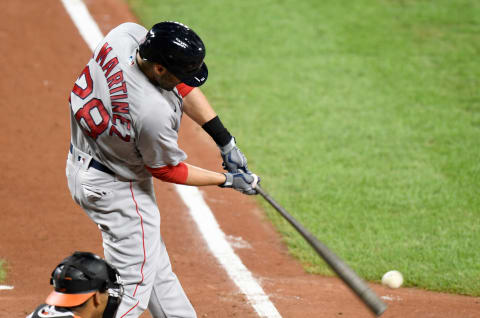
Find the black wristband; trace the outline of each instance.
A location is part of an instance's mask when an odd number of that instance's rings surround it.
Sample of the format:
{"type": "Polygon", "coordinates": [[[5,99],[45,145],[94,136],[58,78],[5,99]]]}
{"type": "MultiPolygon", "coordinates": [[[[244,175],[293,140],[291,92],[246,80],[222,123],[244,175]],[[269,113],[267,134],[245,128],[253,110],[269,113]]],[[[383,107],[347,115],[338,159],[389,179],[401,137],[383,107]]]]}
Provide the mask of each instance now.
{"type": "Polygon", "coordinates": [[[202,127],[213,139],[219,147],[223,147],[229,143],[232,137],[230,133],[228,131],[223,125],[218,116],[214,117],[214,118],[202,125],[202,127]]]}

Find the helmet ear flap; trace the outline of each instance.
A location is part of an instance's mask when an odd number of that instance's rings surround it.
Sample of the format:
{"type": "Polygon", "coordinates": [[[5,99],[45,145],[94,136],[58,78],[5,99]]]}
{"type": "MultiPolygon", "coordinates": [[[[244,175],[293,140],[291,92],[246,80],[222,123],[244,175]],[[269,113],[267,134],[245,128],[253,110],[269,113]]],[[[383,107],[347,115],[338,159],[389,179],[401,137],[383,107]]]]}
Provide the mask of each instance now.
{"type": "Polygon", "coordinates": [[[52,271],[50,279],[50,285],[52,285],[56,288],[55,280],[59,281],[64,279],[66,274],[67,268],[64,262],[62,262],[52,271]]]}
{"type": "Polygon", "coordinates": [[[55,272],[58,267],[56,267],[52,272],[50,278],[50,285],[54,285],[54,280],[53,282],[54,274],[55,272]]]}
{"type": "Polygon", "coordinates": [[[109,282],[108,280],[103,282],[101,288],[100,286],[99,291],[103,293],[104,292],[108,290],[109,286],[109,282]]]}

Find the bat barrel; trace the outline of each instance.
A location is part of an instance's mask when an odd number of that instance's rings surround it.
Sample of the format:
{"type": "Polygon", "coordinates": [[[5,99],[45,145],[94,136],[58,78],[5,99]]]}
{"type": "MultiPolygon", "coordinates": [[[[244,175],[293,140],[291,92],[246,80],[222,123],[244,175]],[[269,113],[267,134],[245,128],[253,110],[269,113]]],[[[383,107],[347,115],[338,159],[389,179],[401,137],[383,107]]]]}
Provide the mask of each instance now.
{"type": "Polygon", "coordinates": [[[322,257],[332,269],[354,292],[369,308],[375,315],[380,316],[387,309],[387,305],[381,301],[378,297],[358,275],[345,263],[325,245],[321,242],[307,230],[295,219],[267,193],[258,184],[256,187],[257,192],[279,212],[308,242],[314,249],[320,257],[322,257]]]}

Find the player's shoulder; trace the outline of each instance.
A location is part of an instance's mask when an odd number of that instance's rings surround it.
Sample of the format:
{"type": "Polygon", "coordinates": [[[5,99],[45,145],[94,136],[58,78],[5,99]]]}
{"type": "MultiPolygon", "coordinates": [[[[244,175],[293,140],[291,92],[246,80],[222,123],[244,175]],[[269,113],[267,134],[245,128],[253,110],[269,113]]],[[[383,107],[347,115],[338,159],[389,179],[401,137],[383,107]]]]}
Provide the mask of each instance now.
{"type": "Polygon", "coordinates": [[[180,100],[173,91],[164,91],[152,86],[148,88],[144,88],[149,91],[145,93],[149,97],[142,99],[138,106],[131,110],[136,118],[137,126],[147,128],[154,126],[160,126],[164,125],[171,126],[176,126],[178,120],[182,115],[182,104],[180,100]]]}
{"type": "Polygon", "coordinates": [[[141,32],[144,34],[146,34],[147,30],[145,27],[139,24],[132,22],[126,22],[117,26],[117,28],[128,31],[133,32],[141,32]]]}
{"type": "Polygon", "coordinates": [[[146,116],[155,118],[157,115],[162,114],[165,116],[172,115],[181,110],[178,108],[177,103],[173,102],[173,98],[170,92],[162,92],[158,88],[150,87],[148,94],[149,98],[145,98],[141,103],[142,113],[146,116]]]}
{"type": "Polygon", "coordinates": [[[75,316],[70,310],[63,308],[57,308],[57,307],[45,304],[43,304],[39,306],[29,315],[25,318],[74,318],[75,316]]]}
{"type": "Polygon", "coordinates": [[[162,112],[170,112],[174,113],[179,112],[178,105],[182,103],[182,98],[176,90],[169,91],[167,90],[161,89],[152,85],[150,88],[154,90],[157,93],[150,95],[155,97],[148,101],[152,108],[162,112]]]}
{"type": "Polygon", "coordinates": [[[112,29],[107,36],[116,34],[121,33],[126,33],[131,35],[136,38],[140,38],[146,36],[148,30],[144,27],[143,26],[136,23],[130,22],[125,22],[112,29]]]}

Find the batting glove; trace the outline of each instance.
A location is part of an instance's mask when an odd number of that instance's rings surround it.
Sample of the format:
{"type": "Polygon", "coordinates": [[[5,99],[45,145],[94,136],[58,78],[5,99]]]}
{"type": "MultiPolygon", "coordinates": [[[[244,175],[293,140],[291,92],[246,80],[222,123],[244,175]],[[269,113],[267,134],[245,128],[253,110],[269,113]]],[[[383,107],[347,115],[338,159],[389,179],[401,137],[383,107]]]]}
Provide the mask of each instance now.
{"type": "Polygon", "coordinates": [[[233,136],[230,141],[226,146],[220,147],[221,154],[223,161],[222,165],[224,169],[231,173],[239,172],[239,170],[244,171],[250,173],[247,167],[247,160],[244,155],[236,145],[235,139],[233,136]]]}
{"type": "Polygon", "coordinates": [[[252,195],[257,194],[257,191],[255,189],[256,186],[260,181],[259,177],[255,174],[242,172],[236,173],[224,173],[226,180],[224,184],[220,185],[220,187],[227,188],[232,188],[245,194],[252,195]]]}

